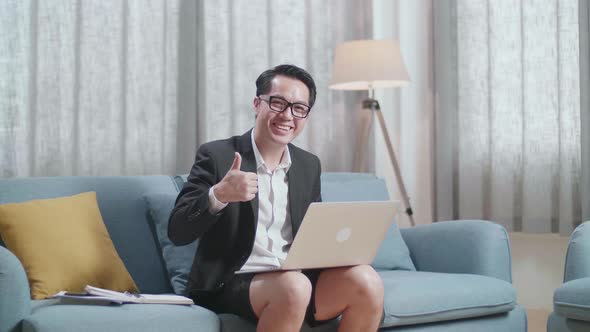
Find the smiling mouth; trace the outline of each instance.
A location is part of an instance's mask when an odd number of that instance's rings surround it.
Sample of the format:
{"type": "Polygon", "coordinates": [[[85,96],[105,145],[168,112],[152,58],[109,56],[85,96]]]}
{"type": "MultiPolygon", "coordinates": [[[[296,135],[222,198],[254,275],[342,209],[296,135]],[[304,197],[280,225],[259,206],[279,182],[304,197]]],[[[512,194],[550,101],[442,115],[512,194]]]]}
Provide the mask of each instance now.
{"type": "Polygon", "coordinates": [[[273,126],[278,129],[283,131],[287,132],[293,129],[293,127],[287,125],[274,123],[273,126]]]}

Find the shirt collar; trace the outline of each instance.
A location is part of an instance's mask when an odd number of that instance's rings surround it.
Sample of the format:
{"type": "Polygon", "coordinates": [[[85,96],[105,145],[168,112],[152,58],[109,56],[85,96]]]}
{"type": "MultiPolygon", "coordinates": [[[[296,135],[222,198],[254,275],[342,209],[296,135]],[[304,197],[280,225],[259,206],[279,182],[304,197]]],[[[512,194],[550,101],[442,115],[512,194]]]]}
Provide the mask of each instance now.
{"type": "MultiPolygon", "coordinates": [[[[262,166],[267,169],[268,169],[256,144],[254,137],[254,128],[251,132],[251,140],[256,162],[257,170],[262,166]]],[[[288,171],[292,163],[289,148],[287,145],[283,154],[280,162],[276,169],[285,168],[285,172],[288,171]]]]}

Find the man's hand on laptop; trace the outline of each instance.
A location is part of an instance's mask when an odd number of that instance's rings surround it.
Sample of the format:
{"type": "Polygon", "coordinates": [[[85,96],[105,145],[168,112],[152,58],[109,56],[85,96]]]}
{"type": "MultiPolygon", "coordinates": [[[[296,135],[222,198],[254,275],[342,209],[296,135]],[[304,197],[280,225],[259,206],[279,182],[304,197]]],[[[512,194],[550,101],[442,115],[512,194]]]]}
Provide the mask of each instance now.
{"type": "Polygon", "coordinates": [[[223,203],[235,202],[244,201],[242,202],[253,200],[258,190],[258,179],[256,173],[248,172],[244,172],[240,170],[241,164],[241,155],[236,151],[233,163],[230,169],[221,181],[213,187],[213,193],[218,200],[223,203]]]}

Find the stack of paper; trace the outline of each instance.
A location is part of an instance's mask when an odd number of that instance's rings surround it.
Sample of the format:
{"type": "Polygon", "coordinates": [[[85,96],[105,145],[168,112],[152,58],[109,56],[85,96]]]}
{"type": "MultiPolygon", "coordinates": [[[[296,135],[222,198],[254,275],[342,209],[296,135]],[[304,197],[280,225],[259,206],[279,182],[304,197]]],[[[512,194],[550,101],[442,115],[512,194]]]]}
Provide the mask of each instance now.
{"type": "Polygon", "coordinates": [[[86,293],[70,293],[62,291],[54,295],[52,298],[57,298],[65,302],[72,302],[93,303],[97,304],[106,303],[116,303],[121,304],[125,303],[148,304],[174,304],[191,305],[195,302],[191,299],[183,296],[175,295],[136,294],[125,292],[119,292],[100,288],[87,285],[85,288],[86,293]]]}

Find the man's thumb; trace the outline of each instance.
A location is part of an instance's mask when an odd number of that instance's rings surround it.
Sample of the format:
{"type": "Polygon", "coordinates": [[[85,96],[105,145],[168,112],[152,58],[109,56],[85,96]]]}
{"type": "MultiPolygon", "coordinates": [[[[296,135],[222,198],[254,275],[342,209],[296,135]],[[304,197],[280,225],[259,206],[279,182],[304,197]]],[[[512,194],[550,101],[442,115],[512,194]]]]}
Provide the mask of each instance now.
{"type": "Polygon", "coordinates": [[[239,172],[241,165],[241,159],[242,161],[241,155],[237,152],[235,152],[235,156],[231,167],[230,170],[238,170],[239,172]]]}

